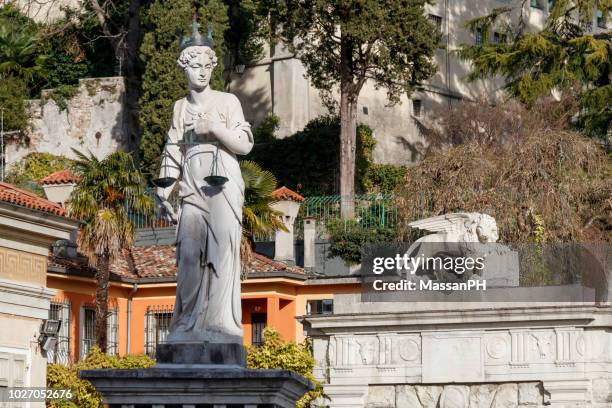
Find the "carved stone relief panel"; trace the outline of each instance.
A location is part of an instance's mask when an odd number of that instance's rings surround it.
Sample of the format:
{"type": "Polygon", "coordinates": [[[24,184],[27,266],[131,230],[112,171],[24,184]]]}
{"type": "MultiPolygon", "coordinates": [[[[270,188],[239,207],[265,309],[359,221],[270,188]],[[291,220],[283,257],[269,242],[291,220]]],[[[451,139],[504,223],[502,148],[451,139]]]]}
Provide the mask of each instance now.
{"type": "Polygon", "coordinates": [[[335,366],[370,365],[378,364],[378,355],[379,339],[373,335],[362,336],[334,336],[330,339],[329,354],[330,365],[335,366]]]}
{"type": "Polygon", "coordinates": [[[577,361],[584,361],[585,349],[584,335],[582,329],[570,328],[555,328],[556,340],[556,365],[573,365],[577,361]]]}
{"type": "Polygon", "coordinates": [[[397,364],[406,365],[417,365],[421,363],[421,337],[418,335],[399,335],[396,339],[396,351],[394,360],[397,364]]]}
{"type": "Polygon", "coordinates": [[[510,333],[504,331],[485,333],[485,339],[486,361],[493,363],[501,363],[510,361],[511,355],[511,338],[510,333]]]}
{"type": "Polygon", "coordinates": [[[422,360],[422,372],[423,382],[439,383],[450,382],[478,382],[483,381],[485,376],[484,367],[484,356],[483,333],[477,332],[449,332],[445,333],[423,333],[422,360]]]}
{"type": "Polygon", "coordinates": [[[554,331],[531,331],[528,338],[530,346],[528,357],[530,361],[552,361],[556,358],[555,349],[556,351],[555,335],[554,331]]]}

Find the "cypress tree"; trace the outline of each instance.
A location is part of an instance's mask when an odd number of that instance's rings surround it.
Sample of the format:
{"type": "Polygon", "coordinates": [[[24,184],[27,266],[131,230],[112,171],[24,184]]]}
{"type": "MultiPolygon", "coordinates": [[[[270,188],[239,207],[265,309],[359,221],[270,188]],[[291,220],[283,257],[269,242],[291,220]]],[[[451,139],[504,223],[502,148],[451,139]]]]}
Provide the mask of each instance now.
{"type": "Polygon", "coordinates": [[[218,64],[213,73],[211,88],[216,89],[223,89],[223,63],[225,51],[224,33],[228,26],[227,10],[223,0],[206,0],[194,3],[177,0],[157,0],[141,10],[145,33],[140,50],[140,57],[145,68],[142,81],[142,93],[140,99],[140,122],[142,133],[140,144],[140,153],[141,167],[149,179],[154,178],[158,170],[161,153],[171,121],[173,103],[186,95],[188,88],[183,74],[176,64],[179,53],[177,30],[182,30],[187,35],[191,35],[191,25],[196,11],[203,34],[210,23],[212,27],[216,53],[218,57],[218,64]]]}

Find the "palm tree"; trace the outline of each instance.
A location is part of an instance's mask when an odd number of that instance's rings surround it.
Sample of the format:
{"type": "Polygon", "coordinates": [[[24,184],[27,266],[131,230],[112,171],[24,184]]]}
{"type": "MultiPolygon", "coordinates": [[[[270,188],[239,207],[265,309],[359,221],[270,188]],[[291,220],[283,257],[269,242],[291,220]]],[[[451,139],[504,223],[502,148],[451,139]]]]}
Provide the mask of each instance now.
{"type": "Polygon", "coordinates": [[[0,76],[5,77],[11,75],[24,79],[27,84],[32,84],[44,76],[44,64],[47,58],[41,47],[42,40],[36,32],[36,27],[28,18],[20,14],[14,7],[9,5],[0,14],[0,76]]]}
{"type": "Polygon", "coordinates": [[[96,269],[95,277],[97,286],[95,299],[96,343],[105,352],[107,348],[107,324],[110,263],[113,258],[121,255],[122,250],[129,247],[133,241],[133,226],[128,216],[128,211],[132,210],[145,214],[152,214],[154,207],[153,199],[145,193],[145,178],[135,166],[130,154],[120,151],[113,153],[101,161],[90,152],[90,157],[74,149],[73,150],[77,157],[73,169],[80,180],[67,203],[68,214],[84,222],[79,234],[78,245],[90,258],[90,262],[95,263],[96,269]]]}
{"type": "Polygon", "coordinates": [[[245,186],[245,201],[243,207],[243,233],[241,243],[241,260],[244,267],[249,264],[251,258],[253,243],[255,237],[267,237],[272,232],[278,230],[287,231],[282,221],[282,213],[276,210],[272,209],[271,204],[276,202],[271,193],[276,189],[277,183],[276,177],[270,171],[264,170],[255,162],[246,160],[240,162],[240,167],[245,186]]]}

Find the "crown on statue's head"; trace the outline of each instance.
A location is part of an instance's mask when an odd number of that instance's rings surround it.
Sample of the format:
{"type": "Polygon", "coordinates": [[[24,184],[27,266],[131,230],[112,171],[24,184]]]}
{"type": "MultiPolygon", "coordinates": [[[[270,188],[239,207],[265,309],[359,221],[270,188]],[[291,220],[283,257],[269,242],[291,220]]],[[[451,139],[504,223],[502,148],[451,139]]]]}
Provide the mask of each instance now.
{"type": "Polygon", "coordinates": [[[184,36],[179,36],[179,42],[180,50],[182,51],[187,48],[193,46],[206,46],[212,49],[214,46],[212,35],[212,27],[209,23],[207,37],[202,36],[199,31],[200,24],[194,19],[192,26],[192,34],[190,37],[184,36]]]}

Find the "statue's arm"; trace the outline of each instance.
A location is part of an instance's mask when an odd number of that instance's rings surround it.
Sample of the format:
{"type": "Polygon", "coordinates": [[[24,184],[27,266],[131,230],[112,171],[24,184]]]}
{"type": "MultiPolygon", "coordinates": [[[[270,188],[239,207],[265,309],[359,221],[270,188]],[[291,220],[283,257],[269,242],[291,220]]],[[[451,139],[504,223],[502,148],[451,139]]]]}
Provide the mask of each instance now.
{"type": "MultiPolygon", "coordinates": [[[[174,107],[173,118],[172,123],[167,136],[167,141],[162,154],[159,178],[164,178],[169,177],[179,180],[181,172],[182,154],[179,144],[176,144],[180,141],[179,132],[179,116],[178,107],[179,103],[177,102],[174,107]]],[[[175,183],[165,188],[157,187],[157,194],[162,201],[166,201],[170,195],[174,187],[175,183]]]]}
{"type": "Polygon", "coordinates": [[[219,123],[214,124],[213,132],[217,138],[226,148],[239,155],[246,155],[252,150],[254,141],[250,125],[245,119],[240,102],[233,94],[229,98],[228,116],[226,119],[226,125],[219,123]]]}

